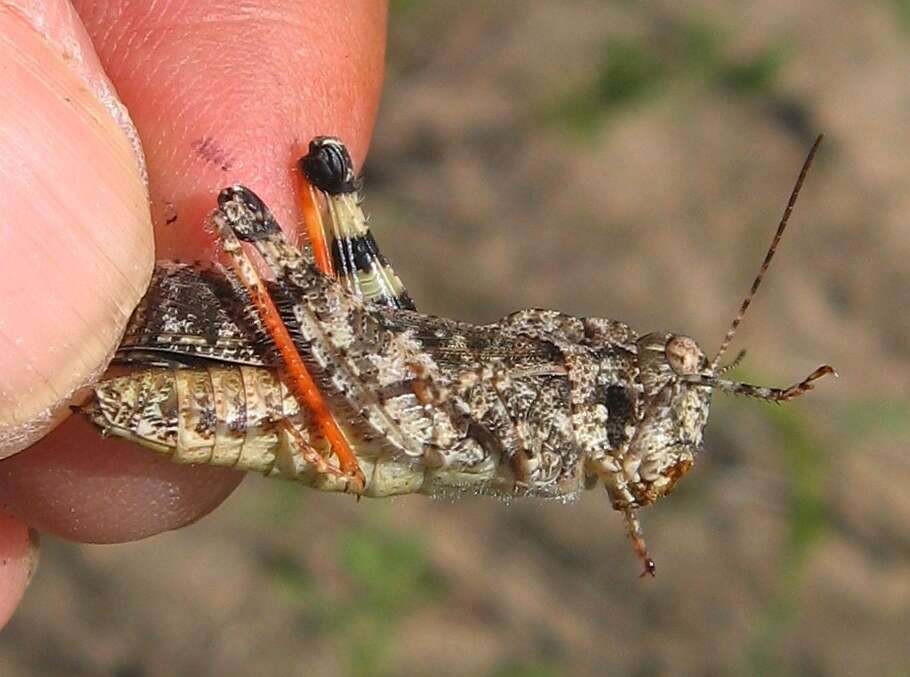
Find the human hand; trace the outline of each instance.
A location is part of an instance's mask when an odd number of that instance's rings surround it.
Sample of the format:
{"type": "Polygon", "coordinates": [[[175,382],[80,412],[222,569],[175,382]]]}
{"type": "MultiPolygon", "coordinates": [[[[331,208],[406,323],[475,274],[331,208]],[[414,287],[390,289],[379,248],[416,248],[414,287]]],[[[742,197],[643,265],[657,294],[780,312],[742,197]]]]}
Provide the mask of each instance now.
{"type": "Polygon", "coordinates": [[[72,417],[27,450],[16,454],[67,415],[70,396],[102,372],[130,313],[144,291],[154,258],[190,260],[216,258],[218,249],[203,225],[220,187],[241,181],[263,196],[285,227],[297,223],[292,165],[312,135],[331,134],[344,138],[358,164],[364,157],[379,98],[385,42],[386,5],[383,1],[201,0],[191,3],[149,3],[144,0],[0,0],[0,56],[5,82],[0,97],[0,175],[3,187],[0,201],[0,458],[0,515],[0,612],[1,627],[20,600],[32,563],[27,526],[74,540],[98,543],[129,541],[186,525],[211,511],[236,487],[243,475],[229,470],[178,465],[132,445],[102,438],[79,417],[72,417]],[[141,164],[129,139],[136,134],[115,98],[118,93],[142,139],[148,170],[150,203],[146,198],[141,164]]]}

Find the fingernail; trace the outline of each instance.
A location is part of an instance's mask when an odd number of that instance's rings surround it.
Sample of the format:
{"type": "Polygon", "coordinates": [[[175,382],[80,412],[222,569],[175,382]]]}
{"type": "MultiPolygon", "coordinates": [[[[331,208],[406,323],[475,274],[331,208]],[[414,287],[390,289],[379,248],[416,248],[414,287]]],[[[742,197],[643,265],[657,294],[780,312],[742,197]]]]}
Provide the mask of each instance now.
{"type": "Polygon", "coordinates": [[[0,12],[5,12],[11,17],[29,26],[40,38],[49,50],[56,53],[65,64],[82,82],[122,131],[132,150],[138,173],[144,184],[148,183],[147,169],[139,135],[126,108],[120,100],[113,85],[105,74],[79,16],[69,2],[36,2],[32,0],[0,0],[0,12]]]}

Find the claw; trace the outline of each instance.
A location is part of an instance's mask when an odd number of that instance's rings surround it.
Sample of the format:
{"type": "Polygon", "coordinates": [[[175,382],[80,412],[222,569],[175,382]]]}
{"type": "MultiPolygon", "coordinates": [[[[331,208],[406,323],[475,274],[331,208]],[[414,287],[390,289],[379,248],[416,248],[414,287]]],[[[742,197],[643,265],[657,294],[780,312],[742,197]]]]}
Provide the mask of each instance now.
{"type": "Polygon", "coordinates": [[[649,555],[642,531],[635,510],[631,509],[626,509],[624,513],[628,536],[631,540],[633,549],[643,564],[643,570],[639,577],[642,578],[648,575],[655,578],[656,572],[656,565],[653,559],[649,555]]]}

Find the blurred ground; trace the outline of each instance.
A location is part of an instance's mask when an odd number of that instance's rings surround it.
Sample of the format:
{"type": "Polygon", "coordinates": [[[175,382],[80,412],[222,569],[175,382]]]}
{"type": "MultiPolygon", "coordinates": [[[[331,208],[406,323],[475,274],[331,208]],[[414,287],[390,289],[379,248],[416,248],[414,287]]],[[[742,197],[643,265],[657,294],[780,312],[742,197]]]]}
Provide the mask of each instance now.
{"type": "Polygon", "coordinates": [[[910,670],[910,458],[910,312],[910,227],[910,2],[898,0],[848,4],[831,2],[695,3],[651,2],[490,3],[404,0],[393,3],[388,85],[365,179],[375,232],[423,311],[486,322],[520,307],[538,306],[621,319],[641,330],[676,330],[696,336],[709,353],[717,347],[760,261],[815,132],[828,135],[773,269],[735,343],[750,350],[740,379],[788,384],[826,361],[840,369],[840,381],[825,381],[811,397],[780,407],[716,396],[704,454],[676,495],[641,515],[660,574],[644,581],[606,497],[595,491],[574,505],[474,500],[448,504],[418,497],[360,503],[251,477],[223,508],[197,526],[133,545],[83,548],[46,539],[43,565],[21,610],[0,639],[2,675],[425,675],[544,676],[594,674],[907,674],[910,670]]]}

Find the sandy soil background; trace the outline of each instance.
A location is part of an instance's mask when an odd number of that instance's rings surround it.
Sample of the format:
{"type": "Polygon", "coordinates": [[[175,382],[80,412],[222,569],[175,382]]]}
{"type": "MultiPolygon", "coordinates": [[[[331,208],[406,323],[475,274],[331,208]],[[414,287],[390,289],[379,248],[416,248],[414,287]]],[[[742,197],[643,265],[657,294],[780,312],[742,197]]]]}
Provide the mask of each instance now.
{"type": "Polygon", "coordinates": [[[91,548],[45,539],[42,567],[21,610],[0,639],[2,675],[456,675],[871,674],[910,673],[910,458],[906,452],[910,424],[910,265],[910,3],[904,0],[870,2],[646,3],[583,1],[548,3],[393,1],[387,89],[365,177],[375,233],[424,312],[484,322],[524,306],[621,319],[641,330],[680,330],[715,351],[761,260],[804,155],[818,130],[828,135],[772,271],[735,343],[750,350],[738,378],[787,385],[825,361],[836,365],[842,378],[824,382],[812,396],[781,407],[716,396],[704,452],[676,495],[641,514],[660,575],[641,581],[619,519],[599,491],[572,505],[484,500],[437,502],[419,497],[360,503],[251,477],[218,512],[193,527],[135,544],[91,548]]]}

